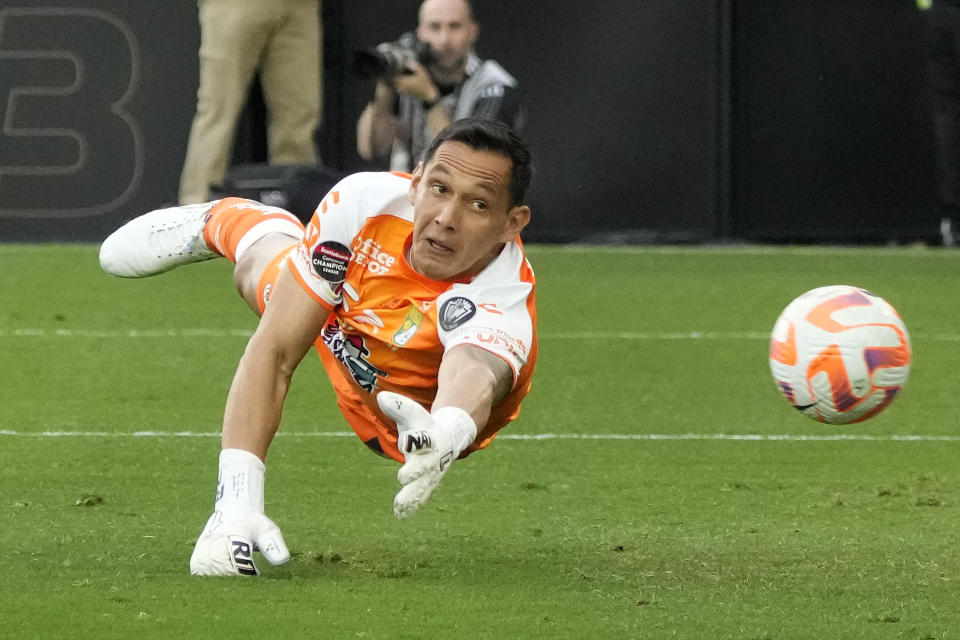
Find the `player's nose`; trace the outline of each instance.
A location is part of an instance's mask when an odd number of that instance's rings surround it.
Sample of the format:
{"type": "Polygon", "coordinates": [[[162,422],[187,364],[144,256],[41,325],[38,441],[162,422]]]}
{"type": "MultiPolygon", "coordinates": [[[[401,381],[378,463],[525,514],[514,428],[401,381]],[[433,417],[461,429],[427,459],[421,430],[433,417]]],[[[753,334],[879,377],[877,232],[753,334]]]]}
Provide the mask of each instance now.
{"type": "Polygon", "coordinates": [[[434,222],[442,227],[450,229],[455,229],[457,225],[458,213],[457,204],[451,201],[444,204],[438,212],[434,219],[434,222]]]}

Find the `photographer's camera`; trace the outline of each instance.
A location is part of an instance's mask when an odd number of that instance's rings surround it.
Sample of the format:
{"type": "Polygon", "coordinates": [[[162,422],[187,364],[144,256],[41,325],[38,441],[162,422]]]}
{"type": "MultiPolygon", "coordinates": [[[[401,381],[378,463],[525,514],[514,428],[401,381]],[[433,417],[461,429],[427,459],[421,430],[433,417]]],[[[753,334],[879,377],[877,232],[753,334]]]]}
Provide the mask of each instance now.
{"type": "Polygon", "coordinates": [[[395,41],[382,44],[377,47],[354,51],[353,71],[363,77],[381,79],[389,79],[399,75],[412,73],[409,66],[411,62],[417,62],[426,67],[432,61],[432,55],[428,44],[419,40],[411,33],[407,33],[395,41]]]}

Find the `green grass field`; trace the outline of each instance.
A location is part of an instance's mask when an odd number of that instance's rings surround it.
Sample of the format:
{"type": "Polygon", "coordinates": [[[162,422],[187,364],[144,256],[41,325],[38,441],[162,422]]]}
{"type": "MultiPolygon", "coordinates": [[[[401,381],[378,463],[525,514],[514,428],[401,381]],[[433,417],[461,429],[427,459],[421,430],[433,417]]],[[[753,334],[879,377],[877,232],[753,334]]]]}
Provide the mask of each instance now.
{"type": "Polygon", "coordinates": [[[93,246],[0,246],[0,638],[439,638],[940,639],[960,637],[960,327],[960,253],[932,249],[750,248],[529,248],[539,285],[541,352],[534,388],[520,416],[489,449],[455,465],[422,513],[402,523],[391,515],[397,465],[373,455],[346,430],[318,361],[310,355],[295,377],[281,429],[267,459],[267,513],[281,526],[294,559],[280,568],[259,560],[259,579],[205,579],[188,576],[188,555],[214,503],[220,416],[233,371],[255,321],[233,290],[228,263],[216,260],[137,282],[102,275],[93,246]],[[865,423],[841,428],[820,425],[795,412],[777,392],[767,366],[767,335],[784,305],[814,286],[842,283],[867,287],[897,307],[912,335],[914,366],[906,389],[886,412],[865,423]]]}

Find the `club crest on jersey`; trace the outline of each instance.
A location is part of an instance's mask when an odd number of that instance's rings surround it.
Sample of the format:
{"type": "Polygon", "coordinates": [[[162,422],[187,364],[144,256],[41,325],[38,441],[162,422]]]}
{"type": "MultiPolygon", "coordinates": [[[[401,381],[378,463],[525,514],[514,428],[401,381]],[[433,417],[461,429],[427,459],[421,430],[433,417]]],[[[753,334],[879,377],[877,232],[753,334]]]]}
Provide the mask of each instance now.
{"type": "Polygon", "coordinates": [[[423,313],[411,304],[403,322],[393,337],[393,342],[398,346],[403,346],[410,340],[420,327],[423,319],[423,313]]]}
{"type": "Polygon", "coordinates": [[[460,326],[472,318],[476,312],[476,305],[467,298],[459,297],[454,297],[447,300],[442,306],[439,313],[439,321],[441,328],[446,331],[450,331],[460,326]]]}
{"type": "Polygon", "coordinates": [[[314,248],[311,260],[312,266],[317,275],[333,285],[341,284],[345,279],[347,268],[352,254],[350,250],[342,244],[332,241],[327,241],[319,244],[314,248]]]}

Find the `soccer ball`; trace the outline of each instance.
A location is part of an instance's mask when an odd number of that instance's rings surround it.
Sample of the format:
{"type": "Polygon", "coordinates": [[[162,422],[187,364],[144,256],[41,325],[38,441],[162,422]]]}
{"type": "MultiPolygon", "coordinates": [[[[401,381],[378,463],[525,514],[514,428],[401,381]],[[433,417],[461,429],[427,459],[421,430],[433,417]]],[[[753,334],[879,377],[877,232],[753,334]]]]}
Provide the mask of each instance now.
{"type": "Polygon", "coordinates": [[[878,414],[890,404],[904,385],[909,375],[911,354],[909,338],[904,324],[895,309],[883,299],[866,290],[851,286],[837,285],[813,289],[795,299],[785,308],[774,325],[769,344],[769,361],[772,374],[782,393],[794,407],[810,418],[829,424],[844,424],[862,421],[878,414]]]}

